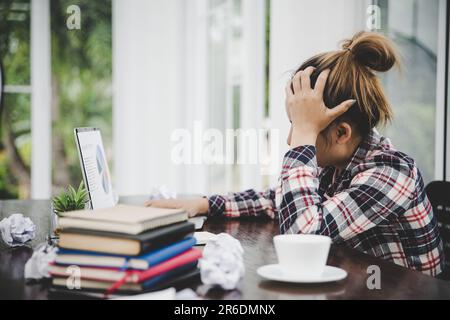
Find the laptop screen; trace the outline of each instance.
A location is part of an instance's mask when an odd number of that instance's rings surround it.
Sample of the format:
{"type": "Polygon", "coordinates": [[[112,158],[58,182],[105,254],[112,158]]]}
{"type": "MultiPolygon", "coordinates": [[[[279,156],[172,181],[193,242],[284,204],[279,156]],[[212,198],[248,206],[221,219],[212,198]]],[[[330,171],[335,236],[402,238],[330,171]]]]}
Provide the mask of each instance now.
{"type": "Polygon", "coordinates": [[[92,209],[98,209],[111,207],[115,206],[115,202],[109,170],[103,146],[100,130],[96,128],[75,128],[75,135],[80,158],[80,162],[83,174],[85,184],[89,193],[90,201],[92,209]]]}

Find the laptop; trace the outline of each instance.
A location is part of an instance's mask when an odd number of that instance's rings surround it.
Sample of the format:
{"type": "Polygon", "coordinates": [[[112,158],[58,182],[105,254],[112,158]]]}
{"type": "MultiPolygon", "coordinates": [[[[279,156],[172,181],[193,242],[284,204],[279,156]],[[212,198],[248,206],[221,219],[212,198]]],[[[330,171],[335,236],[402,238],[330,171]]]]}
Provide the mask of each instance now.
{"type": "Polygon", "coordinates": [[[116,202],[111,180],[109,168],[107,162],[100,130],[97,128],[75,128],[74,130],[83,178],[88,193],[90,206],[91,209],[98,209],[107,208],[115,206],[116,202]]]}
{"type": "MultiPolygon", "coordinates": [[[[100,130],[97,128],[87,127],[85,128],[75,128],[74,131],[84,182],[88,192],[90,209],[96,209],[109,208],[115,206],[118,201],[118,197],[114,191],[104,149],[100,130]]],[[[201,229],[206,217],[196,217],[188,220],[195,223],[197,230],[201,229]]]]}

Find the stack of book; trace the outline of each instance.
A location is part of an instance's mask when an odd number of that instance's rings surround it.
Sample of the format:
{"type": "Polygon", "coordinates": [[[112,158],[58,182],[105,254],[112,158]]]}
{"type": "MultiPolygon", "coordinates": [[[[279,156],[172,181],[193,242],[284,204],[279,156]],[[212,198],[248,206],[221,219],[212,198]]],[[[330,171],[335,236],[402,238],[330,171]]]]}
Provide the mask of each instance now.
{"type": "Polygon", "coordinates": [[[78,211],[63,213],[58,223],[61,230],[57,257],[50,267],[50,272],[53,278],[53,287],[62,290],[66,289],[108,293],[130,294],[167,288],[192,279],[198,276],[197,262],[202,252],[192,247],[197,243],[193,236],[195,225],[187,221],[188,215],[184,210],[151,208],[118,205],[107,209],[78,211]]]}

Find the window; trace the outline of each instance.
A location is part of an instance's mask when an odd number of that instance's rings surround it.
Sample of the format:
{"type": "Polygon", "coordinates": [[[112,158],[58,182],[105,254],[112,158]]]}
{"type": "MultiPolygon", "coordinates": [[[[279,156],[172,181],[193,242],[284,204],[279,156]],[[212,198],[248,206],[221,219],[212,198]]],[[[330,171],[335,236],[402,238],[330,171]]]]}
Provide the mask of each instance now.
{"type": "MultiPolygon", "coordinates": [[[[86,0],[77,1],[81,19],[80,29],[68,29],[67,20],[70,15],[66,10],[74,2],[66,0],[53,0],[46,2],[27,0],[2,1],[0,5],[0,54],[5,81],[3,107],[1,111],[0,152],[0,198],[29,198],[32,194],[32,172],[39,172],[42,168],[33,165],[33,154],[38,154],[41,147],[47,147],[48,142],[42,140],[42,145],[32,145],[33,138],[32,125],[33,92],[38,92],[37,88],[33,90],[31,61],[36,49],[32,44],[33,34],[42,34],[42,30],[31,29],[32,16],[37,12],[40,22],[48,25],[48,18],[45,13],[49,9],[51,47],[51,75],[52,171],[52,194],[71,184],[78,184],[82,178],[72,128],[82,126],[95,126],[102,130],[107,154],[111,156],[112,116],[112,98],[111,17],[111,1],[94,2],[86,0]],[[50,9],[45,5],[50,3],[50,9]]],[[[40,39],[35,39],[34,43],[41,46],[40,39]]],[[[42,111],[36,107],[35,114],[42,111]]],[[[36,185],[45,183],[38,180],[36,185]]]]}
{"type": "Polygon", "coordinates": [[[68,17],[67,8],[74,2],[66,0],[52,0],[50,10],[51,14],[52,72],[52,154],[53,171],[52,178],[54,193],[70,184],[77,186],[82,179],[77,151],[74,139],[73,128],[78,127],[93,126],[101,129],[104,144],[110,166],[112,166],[111,152],[112,128],[112,90],[111,1],[103,1],[98,3],[86,0],[76,2],[80,9],[81,18],[80,29],[68,29],[66,23],[68,17]]]}
{"type": "Polygon", "coordinates": [[[232,143],[233,149],[225,147],[226,164],[211,165],[209,169],[209,192],[217,192],[236,191],[249,188],[262,188],[264,178],[262,174],[262,158],[267,147],[267,134],[261,135],[266,130],[264,118],[268,116],[267,90],[268,56],[267,30],[269,1],[215,0],[211,0],[209,8],[209,82],[209,94],[210,126],[220,130],[226,138],[225,142],[229,147],[232,143]],[[248,152],[257,153],[256,159],[248,156],[248,152]],[[233,135],[233,142],[230,133],[232,129],[233,135]],[[255,148],[251,152],[248,148],[255,148]],[[230,164],[232,157],[234,161],[230,164]]]}
{"type": "Polygon", "coordinates": [[[435,179],[435,161],[436,151],[435,136],[438,123],[436,118],[437,104],[437,97],[436,93],[439,26],[439,0],[386,0],[377,2],[381,9],[382,25],[382,31],[390,36],[398,46],[403,60],[403,69],[401,73],[391,71],[382,78],[385,89],[394,109],[394,121],[385,131],[385,135],[390,137],[396,148],[412,156],[417,163],[426,183],[435,179]]]}
{"type": "MultiPolygon", "coordinates": [[[[241,50],[242,44],[242,0],[210,0],[209,5],[209,75],[210,83],[209,100],[210,104],[209,127],[218,129],[224,134],[227,129],[238,129],[240,125],[240,97],[242,73],[242,54],[241,50]]],[[[223,192],[238,188],[239,178],[239,167],[235,164],[223,165],[211,165],[209,169],[209,190],[216,192],[223,192]]],[[[235,138],[234,149],[234,158],[236,159],[238,147],[235,138]]]]}
{"type": "Polygon", "coordinates": [[[4,84],[4,95],[2,103],[0,129],[0,198],[27,198],[30,194],[31,133],[30,86],[30,1],[22,0],[16,1],[3,2],[0,7],[0,52],[4,84]]]}

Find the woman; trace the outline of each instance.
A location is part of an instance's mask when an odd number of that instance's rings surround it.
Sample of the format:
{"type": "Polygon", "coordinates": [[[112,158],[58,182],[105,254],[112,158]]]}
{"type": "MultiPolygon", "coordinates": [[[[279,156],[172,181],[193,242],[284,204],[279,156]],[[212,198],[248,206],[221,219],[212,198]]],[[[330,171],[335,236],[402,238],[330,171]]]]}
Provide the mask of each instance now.
{"type": "Polygon", "coordinates": [[[374,127],[392,120],[392,111],[376,73],[387,71],[399,62],[393,43],[379,33],[359,32],[352,39],[344,42],[341,50],[324,53],[314,56],[302,65],[286,88],[286,110],[291,126],[287,142],[291,149],[285,154],[278,187],[260,193],[253,190],[198,199],[149,201],[146,205],[153,206],[186,209],[191,216],[205,214],[231,217],[248,216],[267,216],[278,219],[281,233],[296,233],[319,234],[330,236],[334,243],[343,243],[360,251],[433,276],[439,275],[443,266],[443,246],[438,231],[437,223],[424,190],[424,183],[413,159],[393,147],[389,140],[379,135],[374,127]]]}

